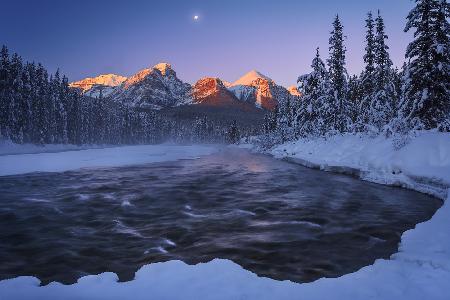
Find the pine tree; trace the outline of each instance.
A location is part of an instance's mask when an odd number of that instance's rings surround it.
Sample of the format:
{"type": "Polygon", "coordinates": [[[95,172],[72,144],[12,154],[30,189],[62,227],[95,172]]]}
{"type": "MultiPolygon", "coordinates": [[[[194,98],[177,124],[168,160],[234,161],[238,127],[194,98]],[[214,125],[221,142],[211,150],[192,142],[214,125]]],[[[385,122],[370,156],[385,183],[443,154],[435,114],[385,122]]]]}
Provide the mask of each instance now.
{"type": "MultiPolygon", "coordinates": [[[[354,75],[349,78],[348,87],[348,94],[347,99],[350,104],[350,117],[353,124],[357,124],[360,120],[360,109],[363,105],[363,100],[364,96],[363,95],[365,90],[362,87],[362,80],[356,75],[354,75]]],[[[364,75],[361,75],[361,79],[362,77],[364,75]]]]}
{"type": "Polygon", "coordinates": [[[10,74],[9,78],[10,80],[9,85],[11,89],[10,90],[9,99],[10,97],[9,106],[9,113],[8,120],[11,133],[10,137],[13,142],[18,143],[23,143],[23,115],[22,117],[23,109],[22,104],[23,104],[21,91],[22,92],[23,87],[22,76],[23,69],[23,65],[21,57],[15,53],[12,56],[10,66],[10,74]]]}
{"type": "Polygon", "coordinates": [[[300,135],[305,135],[320,136],[333,129],[334,116],[335,112],[333,104],[334,98],[330,96],[331,92],[331,85],[328,71],[327,71],[324,63],[320,57],[319,48],[317,48],[315,57],[312,62],[311,66],[313,71],[308,74],[300,76],[298,80],[302,94],[302,105],[299,110],[297,117],[298,131],[300,135]]]}
{"type": "Polygon", "coordinates": [[[405,75],[400,117],[404,119],[410,128],[421,129],[430,129],[437,128],[447,122],[450,114],[449,75],[449,24],[447,20],[450,13],[449,4],[444,0],[416,0],[416,6],[409,14],[407,18],[406,32],[414,29],[414,40],[408,45],[406,57],[409,61],[405,75]]]}
{"type": "Polygon", "coordinates": [[[238,142],[240,138],[240,133],[237,124],[238,123],[234,120],[230,126],[227,132],[227,142],[231,144],[234,144],[238,142]]]}
{"type": "Polygon", "coordinates": [[[0,54],[0,138],[9,139],[10,135],[10,130],[8,121],[10,104],[9,103],[10,99],[9,82],[9,76],[10,64],[8,48],[3,44],[0,54]]]}
{"type": "Polygon", "coordinates": [[[378,11],[378,15],[376,19],[376,27],[375,50],[375,54],[376,72],[375,77],[377,90],[381,90],[385,88],[386,84],[390,79],[391,72],[392,62],[389,56],[388,50],[389,48],[386,43],[388,37],[385,33],[385,28],[384,21],[380,14],[380,11],[378,11]]]}
{"type": "Polygon", "coordinates": [[[394,81],[394,72],[392,69],[392,63],[388,51],[389,48],[386,43],[388,37],[385,33],[385,28],[384,21],[380,14],[379,10],[376,20],[375,55],[375,64],[376,64],[374,77],[375,83],[374,91],[370,103],[367,122],[375,131],[381,131],[385,125],[389,123],[393,118],[396,110],[397,100],[397,96],[394,81]]]}
{"type": "Polygon", "coordinates": [[[374,26],[374,22],[372,12],[369,12],[367,16],[366,23],[366,29],[367,27],[366,36],[366,42],[365,53],[364,57],[365,67],[362,78],[363,89],[364,91],[364,96],[368,96],[372,94],[374,89],[374,83],[375,61],[375,43],[374,26]]]}
{"type": "Polygon", "coordinates": [[[333,31],[331,32],[331,36],[329,40],[329,46],[330,56],[328,60],[329,71],[332,88],[332,95],[334,99],[333,108],[334,111],[333,122],[334,129],[344,133],[349,122],[349,119],[346,113],[348,107],[347,98],[347,72],[345,67],[346,49],[344,43],[343,27],[337,15],[333,23],[333,31]]]}
{"type": "Polygon", "coordinates": [[[440,0],[438,6],[436,13],[436,20],[434,25],[435,37],[435,41],[433,55],[432,59],[433,63],[432,76],[432,82],[435,83],[434,96],[438,99],[443,100],[441,111],[437,119],[437,127],[442,131],[450,132],[450,71],[450,40],[449,36],[450,32],[450,23],[447,21],[450,16],[450,4],[444,0],[440,0]]]}

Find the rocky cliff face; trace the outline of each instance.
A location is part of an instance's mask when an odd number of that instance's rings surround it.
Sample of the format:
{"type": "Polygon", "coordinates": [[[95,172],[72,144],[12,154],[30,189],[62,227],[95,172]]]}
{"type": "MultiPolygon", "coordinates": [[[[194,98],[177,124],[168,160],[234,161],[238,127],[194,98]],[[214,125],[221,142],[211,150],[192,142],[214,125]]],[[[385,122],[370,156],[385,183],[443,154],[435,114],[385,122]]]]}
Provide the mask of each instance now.
{"type": "Polygon", "coordinates": [[[176,73],[172,68],[170,64],[162,63],[151,68],[142,70],[134,75],[130,77],[115,89],[111,96],[113,100],[129,104],[136,107],[159,109],[183,104],[187,104],[191,102],[190,91],[191,88],[189,84],[183,82],[177,77],[176,73]]]}
{"type": "Polygon", "coordinates": [[[192,94],[193,103],[198,104],[206,104],[215,106],[226,105],[231,105],[236,104],[239,100],[235,96],[235,95],[228,90],[220,79],[216,78],[207,77],[199,80],[195,84],[192,89],[192,94]]]}

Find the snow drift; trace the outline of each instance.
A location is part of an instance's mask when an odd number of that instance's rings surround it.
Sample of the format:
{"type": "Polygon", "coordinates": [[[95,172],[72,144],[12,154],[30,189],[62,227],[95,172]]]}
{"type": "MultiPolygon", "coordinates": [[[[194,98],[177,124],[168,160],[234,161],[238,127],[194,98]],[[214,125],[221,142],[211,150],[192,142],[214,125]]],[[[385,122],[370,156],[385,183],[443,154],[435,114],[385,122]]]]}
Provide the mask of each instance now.
{"type": "Polygon", "coordinates": [[[346,134],[333,136],[328,138],[308,139],[302,139],[275,147],[271,152],[276,158],[283,158],[299,164],[324,170],[346,173],[357,176],[362,179],[378,183],[400,186],[431,194],[444,200],[447,193],[447,188],[450,188],[450,133],[428,132],[420,132],[409,143],[399,150],[395,150],[393,139],[380,136],[373,138],[363,135],[346,134]]]}

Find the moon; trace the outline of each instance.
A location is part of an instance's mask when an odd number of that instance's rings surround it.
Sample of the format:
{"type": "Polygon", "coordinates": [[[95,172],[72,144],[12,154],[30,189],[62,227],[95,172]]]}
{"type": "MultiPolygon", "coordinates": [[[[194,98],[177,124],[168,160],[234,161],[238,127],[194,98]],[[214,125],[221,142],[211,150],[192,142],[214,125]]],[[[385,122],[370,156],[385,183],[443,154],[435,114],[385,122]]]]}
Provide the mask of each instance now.
{"type": "Polygon", "coordinates": [[[196,21],[200,18],[198,17],[200,16],[196,15],[193,17],[194,21],[196,21]]]}

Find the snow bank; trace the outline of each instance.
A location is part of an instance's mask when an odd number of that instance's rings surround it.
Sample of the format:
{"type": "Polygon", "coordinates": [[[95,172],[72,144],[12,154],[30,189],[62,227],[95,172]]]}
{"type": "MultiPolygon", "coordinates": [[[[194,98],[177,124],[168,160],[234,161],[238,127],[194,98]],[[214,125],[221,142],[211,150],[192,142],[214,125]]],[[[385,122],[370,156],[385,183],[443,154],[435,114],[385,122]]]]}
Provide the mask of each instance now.
{"type": "Polygon", "coordinates": [[[305,140],[303,139],[276,147],[271,152],[275,157],[284,158],[309,167],[315,167],[324,170],[348,173],[358,176],[365,180],[385,184],[402,186],[431,194],[444,199],[450,186],[450,133],[422,132],[409,143],[398,151],[394,149],[392,139],[387,139],[383,137],[369,138],[371,137],[350,134],[323,139],[305,140]]]}
{"type": "MultiPolygon", "coordinates": [[[[14,155],[0,155],[0,176],[13,175],[35,172],[59,172],[91,167],[115,167],[127,165],[140,164],[167,161],[182,159],[190,159],[205,155],[211,154],[219,149],[217,146],[209,145],[196,145],[190,146],[168,145],[152,145],[130,146],[80,150],[49,153],[18,154],[14,155]]],[[[25,147],[28,151],[37,149],[25,147]]],[[[43,149],[51,151],[52,147],[43,149]]]]}
{"type": "Polygon", "coordinates": [[[430,221],[418,224],[415,229],[408,231],[403,235],[400,251],[389,260],[377,260],[374,265],[363,268],[357,272],[334,279],[322,279],[306,284],[298,284],[287,281],[277,281],[266,278],[260,278],[230,261],[217,259],[208,263],[189,266],[179,261],[151,264],[141,268],[133,281],[121,283],[117,282],[117,277],[113,272],[80,278],[76,284],[68,285],[53,283],[39,288],[39,280],[33,277],[20,277],[13,279],[0,281],[0,299],[17,300],[38,300],[57,299],[61,300],[90,299],[104,300],[125,299],[155,299],[159,300],[196,299],[224,300],[235,299],[278,299],[306,299],[310,300],[321,299],[364,300],[368,299],[399,300],[403,299],[414,300],[428,299],[433,300],[448,300],[448,285],[450,281],[450,210],[450,195],[445,204],[430,221]]]}
{"type": "Polygon", "coordinates": [[[110,147],[112,146],[94,145],[85,145],[81,146],[68,144],[47,144],[43,145],[27,144],[16,144],[10,141],[0,140],[0,155],[21,154],[41,153],[56,152],[79,150],[91,149],[104,148],[110,147]]]}

